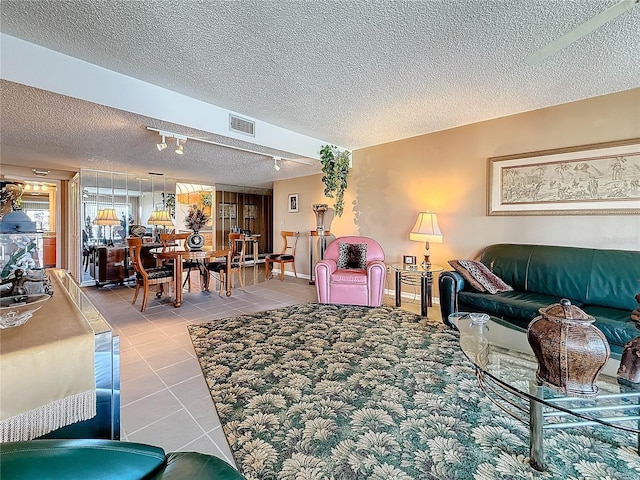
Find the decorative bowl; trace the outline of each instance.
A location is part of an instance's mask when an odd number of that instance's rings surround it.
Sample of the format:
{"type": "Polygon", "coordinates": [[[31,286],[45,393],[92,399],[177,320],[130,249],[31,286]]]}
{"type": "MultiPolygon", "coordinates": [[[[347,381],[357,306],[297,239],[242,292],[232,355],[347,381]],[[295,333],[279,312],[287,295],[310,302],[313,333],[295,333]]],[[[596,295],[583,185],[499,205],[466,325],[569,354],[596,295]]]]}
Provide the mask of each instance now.
{"type": "Polygon", "coordinates": [[[0,329],[3,329],[23,325],[26,321],[30,319],[34,312],[41,308],[44,304],[51,296],[47,294],[29,294],[31,295],[13,296],[0,298],[0,329]]]}
{"type": "Polygon", "coordinates": [[[490,318],[488,314],[484,313],[469,313],[469,317],[471,318],[472,324],[481,325],[483,325],[487,323],[489,319],[490,318]]]}

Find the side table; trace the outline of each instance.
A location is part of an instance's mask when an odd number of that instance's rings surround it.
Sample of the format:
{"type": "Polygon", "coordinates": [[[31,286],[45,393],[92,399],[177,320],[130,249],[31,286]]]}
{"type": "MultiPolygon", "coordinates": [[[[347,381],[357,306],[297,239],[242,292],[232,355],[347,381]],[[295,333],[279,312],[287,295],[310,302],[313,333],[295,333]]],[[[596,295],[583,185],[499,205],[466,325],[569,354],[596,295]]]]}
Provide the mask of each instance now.
{"type": "Polygon", "coordinates": [[[436,265],[432,265],[426,269],[419,265],[392,264],[391,267],[395,272],[395,303],[396,307],[401,307],[401,283],[412,283],[411,280],[416,279],[420,279],[421,295],[421,315],[428,318],[428,307],[432,307],[432,294],[433,274],[438,273],[444,270],[443,266],[436,265]]]}

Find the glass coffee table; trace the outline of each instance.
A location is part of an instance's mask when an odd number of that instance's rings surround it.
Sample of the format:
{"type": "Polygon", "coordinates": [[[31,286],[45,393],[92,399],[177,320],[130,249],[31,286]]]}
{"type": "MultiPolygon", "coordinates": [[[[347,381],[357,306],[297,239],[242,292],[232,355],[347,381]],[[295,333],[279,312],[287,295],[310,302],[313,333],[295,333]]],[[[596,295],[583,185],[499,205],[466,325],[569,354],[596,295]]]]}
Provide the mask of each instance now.
{"type": "Polygon", "coordinates": [[[502,410],[514,418],[528,424],[530,432],[530,465],[537,470],[544,470],[543,434],[545,430],[595,426],[606,426],[637,434],[637,447],[640,454],[640,385],[630,386],[619,383],[616,374],[621,355],[613,354],[598,378],[598,393],[594,398],[569,397],[536,381],[537,361],[528,343],[526,331],[491,316],[485,325],[474,325],[467,313],[457,313],[449,316],[448,320],[460,333],[460,345],[463,352],[474,365],[479,386],[489,399],[502,410]]]}

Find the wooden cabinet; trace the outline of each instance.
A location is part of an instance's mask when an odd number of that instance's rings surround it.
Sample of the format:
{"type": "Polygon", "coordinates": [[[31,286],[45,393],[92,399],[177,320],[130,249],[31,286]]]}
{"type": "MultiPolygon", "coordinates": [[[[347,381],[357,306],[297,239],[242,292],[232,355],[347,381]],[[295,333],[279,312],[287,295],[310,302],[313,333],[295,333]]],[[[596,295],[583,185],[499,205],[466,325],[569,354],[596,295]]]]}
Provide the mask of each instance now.
{"type": "Polygon", "coordinates": [[[44,236],[43,241],[43,266],[46,268],[56,268],[56,236],[44,236]]]}
{"type": "MultiPolygon", "coordinates": [[[[128,247],[124,246],[95,246],[93,252],[93,261],[91,264],[91,274],[95,280],[98,287],[111,283],[122,283],[128,278],[134,274],[134,270],[129,266],[129,260],[128,247]]],[[[151,243],[142,245],[141,258],[145,269],[155,268],[157,262],[150,250],[163,246],[159,243],[151,243]]]]}
{"type": "Polygon", "coordinates": [[[128,276],[125,264],[126,252],[126,247],[122,246],[116,246],[112,247],[104,246],[100,246],[96,248],[96,270],[97,276],[95,277],[98,287],[108,283],[122,283],[128,276]]]}

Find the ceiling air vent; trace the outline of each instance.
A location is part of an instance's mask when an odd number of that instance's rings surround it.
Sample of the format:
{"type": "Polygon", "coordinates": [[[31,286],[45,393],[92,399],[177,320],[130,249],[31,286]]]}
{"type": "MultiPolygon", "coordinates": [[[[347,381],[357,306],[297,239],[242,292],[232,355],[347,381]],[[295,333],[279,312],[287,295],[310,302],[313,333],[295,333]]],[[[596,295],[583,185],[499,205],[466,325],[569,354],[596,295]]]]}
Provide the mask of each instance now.
{"type": "Polygon", "coordinates": [[[255,122],[247,120],[237,116],[230,114],[229,117],[229,122],[230,130],[252,136],[255,136],[255,122]]]}

